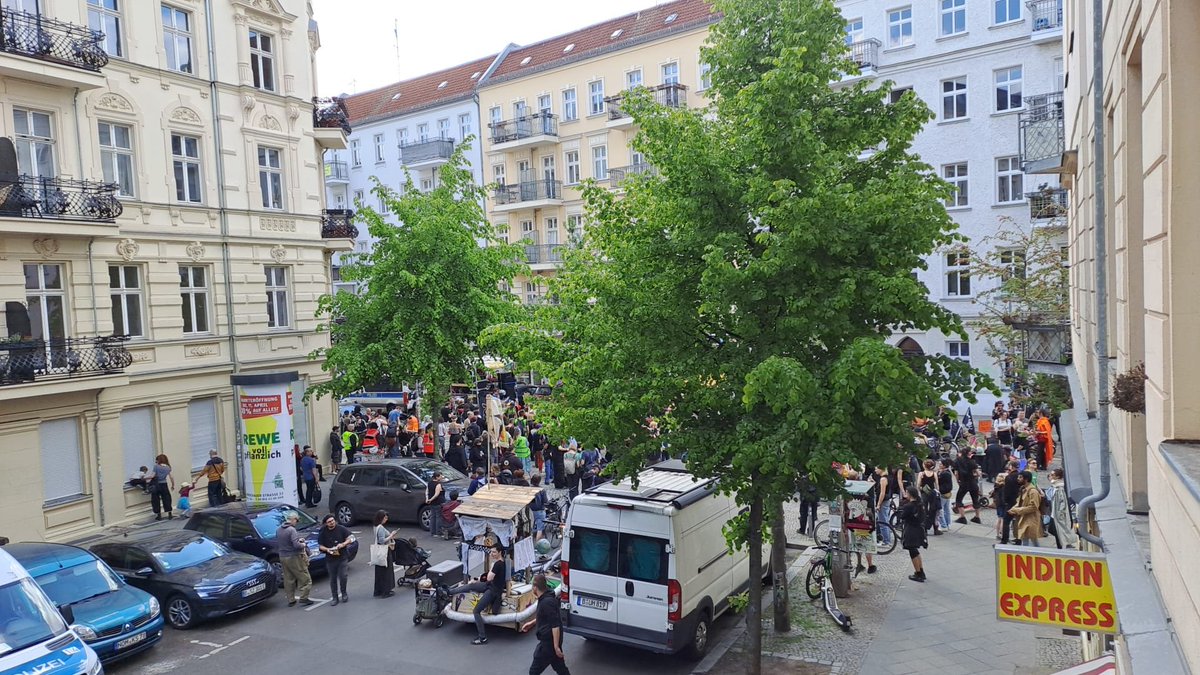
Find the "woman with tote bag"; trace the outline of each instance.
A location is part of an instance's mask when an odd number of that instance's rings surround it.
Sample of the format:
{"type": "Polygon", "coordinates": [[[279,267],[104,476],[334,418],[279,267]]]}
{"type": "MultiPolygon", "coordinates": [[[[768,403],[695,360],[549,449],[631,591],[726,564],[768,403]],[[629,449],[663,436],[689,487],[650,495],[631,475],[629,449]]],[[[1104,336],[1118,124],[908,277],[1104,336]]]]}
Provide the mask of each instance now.
{"type": "Polygon", "coordinates": [[[388,521],[388,515],[386,511],[380,509],[375,515],[374,521],[375,527],[375,543],[371,545],[371,561],[375,572],[374,597],[385,598],[394,595],[395,578],[394,573],[392,552],[394,548],[394,542],[395,532],[389,532],[385,526],[388,521]]]}

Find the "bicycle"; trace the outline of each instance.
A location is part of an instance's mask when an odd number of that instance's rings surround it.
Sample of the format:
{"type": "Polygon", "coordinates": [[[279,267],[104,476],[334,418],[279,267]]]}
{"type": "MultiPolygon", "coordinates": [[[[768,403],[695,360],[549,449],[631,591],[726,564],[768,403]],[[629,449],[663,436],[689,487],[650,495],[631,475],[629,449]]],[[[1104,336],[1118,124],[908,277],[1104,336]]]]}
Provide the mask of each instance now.
{"type": "Polygon", "coordinates": [[[834,589],[831,581],[835,550],[850,555],[850,551],[826,544],[818,544],[815,548],[824,551],[824,556],[814,557],[806,578],[805,589],[809,597],[814,600],[823,598],[825,609],[844,632],[850,632],[852,625],[852,619],[838,608],[834,589]]]}
{"type": "Polygon", "coordinates": [[[554,549],[561,546],[571,503],[568,497],[561,496],[547,502],[545,513],[545,524],[543,530],[544,535],[554,549]]]}
{"type": "MultiPolygon", "coordinates": [[[[875,554],[886,555],[894,551],[897,546],[898,539],[896,528],[888,523],[876,522],[874,529],[876,540],[876,549],[875,554]]],[[[813,538],[818,546],[829,540],[829,526],[828,519],[823,519],[817,523],[813,531],[813,538]]]]}

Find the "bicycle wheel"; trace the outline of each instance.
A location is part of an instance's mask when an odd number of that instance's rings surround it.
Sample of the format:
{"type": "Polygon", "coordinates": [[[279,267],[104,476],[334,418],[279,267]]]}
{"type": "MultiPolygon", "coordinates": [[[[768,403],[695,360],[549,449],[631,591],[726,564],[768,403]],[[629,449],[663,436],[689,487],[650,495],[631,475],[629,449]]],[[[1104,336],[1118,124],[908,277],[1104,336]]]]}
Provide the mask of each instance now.
{"type": "Polygon", "coordinates": [[[552,550],[560,547],[564,538],[562,534],[563,529],[560,523],[548,520],[545,524],[544,535],[551,545],[552,550]]]}
{"type": "Polygon", "coordinates": [[[896,530],[889,525],[884,523],[877,523],[876,528],[878,537],[876,543],[876,554],[882,555],[886,555],[894,551],[897,546],[898,541],[896,530]],[[881,543],[886,540],[889,543],[881,543]]]}
{"type": "Polygon", "coordinates": [[[829,526],[828,519],[823,519],[814,526],[813,533],[813,539],[818,544],[822,544],[827,543],[829,532],[829,526]]]}
{"type": "Polygon", "coordinates": [[[823,590],[825,575],[825,567],[823,562],[819,562],[811,565],[806,577],[805,589],[808,596],[814,600],[821,598],[823,590]]]}

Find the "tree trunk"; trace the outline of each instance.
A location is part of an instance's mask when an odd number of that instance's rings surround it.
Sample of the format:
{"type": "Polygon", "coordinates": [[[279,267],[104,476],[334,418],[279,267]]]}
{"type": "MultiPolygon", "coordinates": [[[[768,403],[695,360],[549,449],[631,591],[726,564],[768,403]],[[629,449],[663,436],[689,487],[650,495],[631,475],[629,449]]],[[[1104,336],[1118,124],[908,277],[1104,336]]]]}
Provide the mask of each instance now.
{"type": "Polygon", "coordinates": [[[760,574],[762,569],[762,545],[763,501],[761,497],[757,496],[751,501],[748,528],[749,564],[751,572],[751,582],[749,586],[749,600],[746,613],[746,619],[748,640],[747,651],[747,675],[761,675],[762,657],[762,584],[752,582],[756,574],[760,574]]]}
{"type": "Polygon", "coordinates": [[[772,507],[772,543],[770,565],[772,576],[772,582],[774,617],[774,628],[776,632],[786,633],[791,631],[789,593],[786,564],[786,533],[783,502],[778,500],[772,507]]]}

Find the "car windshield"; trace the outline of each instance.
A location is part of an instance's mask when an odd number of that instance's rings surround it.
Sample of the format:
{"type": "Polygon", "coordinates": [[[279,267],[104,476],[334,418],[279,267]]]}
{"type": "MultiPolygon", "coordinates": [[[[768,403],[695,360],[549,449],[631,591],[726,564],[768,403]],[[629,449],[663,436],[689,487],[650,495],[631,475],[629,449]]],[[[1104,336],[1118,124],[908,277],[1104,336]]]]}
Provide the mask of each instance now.
{"type": "Polygon", "coordinates": [[[65,621],[32,579],[24,578],[0,588],[0,658],[60,635],[67,630],[65,621]]]}
{"type": "Polygon", "coordinates": [[[37,582],[56,605],[68,605],[118,590],[122,584],[106,565],[96,560],[92,560],[75,566],[58,570],[36,577],[37,582]]]}
{"type": "Polygon", "coordinates": [[[430,480],[434,471],[440,471],[445,479],[449,481],[465,480],[466,476],[452,467],[444,463],[434,460],[419,460],[404,464],[405,467],[419,476],[426,482],[430,480]]]}
{"type": "Polygon", "coordinates": [[[173,547],[165,547],[161,550],[151,553],[166,572],[201,564],[227,554],[229,551],[222,544],[206,539],[193,540],[173,547]]]}
{"type": "MultiPolygon", "coordinates": [[[[284,516],[288,511],[277,509],[257,514],[252,517],[253,526],[260,536],[266,538],[271,538],[275,537],[279,528],[283,523],[284,516]]],[[[294,512],[300,517],[296,529],[304,529],[316,525],[317,521],[305,512],[298,510],[294,512]]]]}

